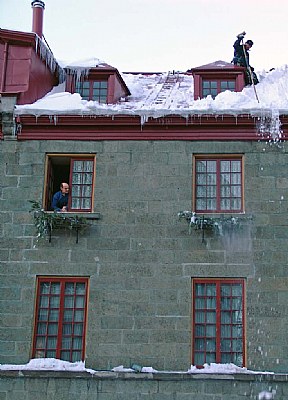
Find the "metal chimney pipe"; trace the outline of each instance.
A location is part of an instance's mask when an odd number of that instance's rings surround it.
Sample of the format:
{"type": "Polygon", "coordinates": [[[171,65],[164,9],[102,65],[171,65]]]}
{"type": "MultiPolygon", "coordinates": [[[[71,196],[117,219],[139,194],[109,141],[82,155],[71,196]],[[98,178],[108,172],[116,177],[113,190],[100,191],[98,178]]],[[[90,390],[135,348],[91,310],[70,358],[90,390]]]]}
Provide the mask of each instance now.
{"type": "Polygon", "coordinates": [[[33,32],[37,34],[41,39],[43,35],[43,18],[45,6],[44,2],[40,0],[33,0],[31,4],[33,11],[32,31],[33,32]]]}

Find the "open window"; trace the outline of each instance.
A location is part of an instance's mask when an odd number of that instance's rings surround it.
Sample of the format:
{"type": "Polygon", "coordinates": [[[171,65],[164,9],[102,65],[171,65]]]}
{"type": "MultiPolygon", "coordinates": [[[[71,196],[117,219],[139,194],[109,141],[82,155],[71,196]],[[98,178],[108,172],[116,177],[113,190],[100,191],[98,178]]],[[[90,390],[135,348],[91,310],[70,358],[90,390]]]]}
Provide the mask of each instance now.
{"type": "Polygon", "coordinates": [[[195,212],[202,213],[238,213],[243,212],[244,208],[243,189],[243,156],[235,155],[203,155],[194,157],[193,167],[194,171],[193,202],[195,212]]]}
{"type": "Polygon", "coordinates": [[[37,283],[35,318],[32,358],[56,358],[71,362],[84,361],[85,357],[85,338],[87,314],[88,278],[56,277],[39,277],[37,283]]]}
{"type": "Polygon", "coordinates": [[[78,154],[46,154],[46,171],[44,197],[44,209],[47,211],[53,211],[51,206],[54,193],[60,190],[61,183],[66,182],[68,183],[70,188],[69,192],[68,211],[73,212],[93,212],[94,202],[95,171],[96,161],[96,155],[78,154]]]}
{"type": "Polygon", "coordinates": [[[192,283],[193,297],[193,315],[192,356],[192,365],[202,366],[206,363],[232,363],[240,367],[245,366],[245,339],[244,335],[245,329],[245,304],[244,300],[245,288],[245,281],[242,279],[193,279],[192,283]]]}

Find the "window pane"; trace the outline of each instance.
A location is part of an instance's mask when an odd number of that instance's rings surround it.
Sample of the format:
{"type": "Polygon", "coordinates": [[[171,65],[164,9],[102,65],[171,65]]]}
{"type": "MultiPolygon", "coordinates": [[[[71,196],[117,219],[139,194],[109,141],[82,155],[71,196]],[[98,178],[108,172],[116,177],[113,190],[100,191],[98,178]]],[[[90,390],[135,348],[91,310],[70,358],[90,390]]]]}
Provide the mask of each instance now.
{"type": "Polygon", "coordinates": [[[57,335],[58,329],[58,324],[49,324],[48,327],[48,335],[57,335]]]}

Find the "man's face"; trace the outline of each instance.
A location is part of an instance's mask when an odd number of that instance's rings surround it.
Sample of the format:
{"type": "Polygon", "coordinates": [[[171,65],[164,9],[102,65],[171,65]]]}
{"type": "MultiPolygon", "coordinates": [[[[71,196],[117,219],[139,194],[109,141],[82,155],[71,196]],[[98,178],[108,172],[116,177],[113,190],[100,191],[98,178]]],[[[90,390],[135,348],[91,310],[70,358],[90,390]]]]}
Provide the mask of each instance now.
{"type": "Polygon", "coordinates": [[[246,43],[245,42],[245,47],[247,50],[251,50],[250,49],[252,46],[250,44],[246,43]]]}
{"type": "Polygon", "coordinates": [[[62,184],[60,189],[63,195],[67,194],[69,191],[69,185],[65,183],[62,184]]]}

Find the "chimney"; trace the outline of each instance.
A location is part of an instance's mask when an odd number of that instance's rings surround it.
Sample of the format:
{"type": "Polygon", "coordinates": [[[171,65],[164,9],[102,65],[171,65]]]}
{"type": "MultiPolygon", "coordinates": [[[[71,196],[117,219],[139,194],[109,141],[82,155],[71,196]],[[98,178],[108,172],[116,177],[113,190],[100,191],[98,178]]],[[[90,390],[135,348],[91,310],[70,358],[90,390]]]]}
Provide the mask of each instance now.
{"type": "Polygon", "coordinates": [[[33,11],[32,31],[33,32],[37,34],[41,39],[43,35],[43,18],[45,6],[44,2],[40,0],[33,0],[31,4],[33,11]]]}

